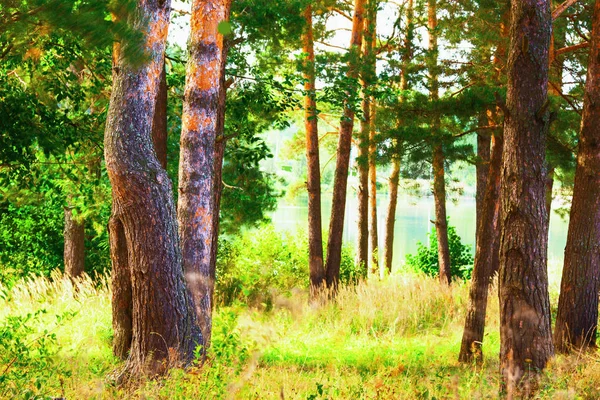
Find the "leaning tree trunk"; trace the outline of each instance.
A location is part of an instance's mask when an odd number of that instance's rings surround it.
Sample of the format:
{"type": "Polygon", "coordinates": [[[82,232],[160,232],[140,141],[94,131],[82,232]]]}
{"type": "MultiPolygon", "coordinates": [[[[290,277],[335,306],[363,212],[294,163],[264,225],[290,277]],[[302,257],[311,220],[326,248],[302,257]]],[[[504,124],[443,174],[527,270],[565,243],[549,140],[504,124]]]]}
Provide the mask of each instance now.
{"type": "Polygon", "coordinates": [[[212,314],[215,279],[215,271],[211,264],[216,226],[213,219],[216,215],[214,190],[220,182],[215,182],[215,155],[216,143],[219,127],[219,104],[222,82],[222,60],[225,39],[219,31],[219,24],[228,18],[228,0],[195,0],[192,5],[190,44],[190,54],[186,74],[186,84],[184,96],[180,147],[178,218],[184,271],[188,287],[192,297],[198,322],[204,339],[204,350],[209,345],[212,329],[212,314]]]}
{"type": "Polygon", "coordinates": [[[592,35],[579,146],[573,196],[559,301],[555,337],[555,345],[558,351],[565,352],[575,349],[595,348],[598,318],[598,296],[600,277],[600,132],[598,128],[600,124],[600,1],[596,0],[592,25],[592,35]]]}
{"type": "Polygon", "coordinates": [[[480,218],[477,227],[477,239],[475,258],[469,295],[469,302],[459,357],[460,362],[483,361],[482,346],[483,342],[489,285],[494,273],[494,260],[497,256],[497,249],[495,242],[498,236],[499,206],[500,181],[502,162],[503,140],[500,134],[492,137],[493,146],[488,168],[485,196],[481,203],[480,218]]]}
{"type": "MultiPolygon", "coordinates": [[[[441,140],[441,126],[440,117],[437,115],[433,117],[432,130],[432,139],[434,140],[432,157],[433,175],[434,175],[433,190],[435,206],[435,224],[437,237],[438,247],[439,279],[443,283],[449,284],[451,280],[450,259],[448,236],[446,205],[445,170],[445,157],[441,140]]],[[[430,78],[429,86],[430,88],[430,99],[434,102],[439,100],[438,66],[437,9],[436,0],[428,0],[428,19],[429,45],[428,66],[430,78]]]]}
{"type": "Polygon", "coordinates": [[[503,386],[508,392],[509,396],[528,395],[536,388],[538,372],[544,369],[554,352],[551,333],[547,267],[547,212],[545,202],[545,145],[550,119],[547,94],[549,49],[552,26],[550,10],[550,0],[513,0],[511,4],[511,40],[508,62],[508,87],[504,131],[505,148],[503,162],[501,201],[502,237],[500,247],[500,260],[499,285],[501,342],[500,357],[503,386]]]}
{"type": "Polygon", "coordinates": [[[148,58],[139,66],[132,67],[122,56],[118,45],[115,46],[115,65],[113,69],[113,86],[105,133],[105,160],[113,194],[113,212],[110,224],[113,270],[113,319],[116,326],[115,335],[119,334],[121,324],[126,325],[128,321],[116,308],[121,304],[128,308],[126,296],[131,295],[131,347],[123,377],[164,372],[171,362],[188,363],[193,357],[194,348],[203,340],[196,326],[191,299],[184,283],[177,231],[177,224],[171,182],[155,155],[151,137],[153,115],[159,86],[170,15],[170,1],[139,2],[135,15],[130,18],[133,25],[145,35],[148,58]]]}
{"type": "MultiPolygon", "coordinates": [[[[338,288],[345,212],[345,206],[352,134],[355,114],[351,100],[356,96],[356,88],[348,87],[343,106],[343,115],[340,122],[339,140],[338,144],[332,203],[332,207],[327,248],[326,273],[327,286],[335,292],[338,288]]],[[[350,81],[355,81],[358,76],[358,56],[361,50],[364,6],[365,0],[355,0],[355,4],[349,62],[348,77],[350,81]]]]}
{"type": "Polygon", "coordinates": [[[85,267],[85,223],[73,217],[73,209],[70,207],[65,207],[64,210],[65,221],[64,230],[64,271],[66,275],[72,278],[76,278],[83,274],[85,267]]]}
{"type": "Polygon", "coordinates": [[[305,97],[304,110],[304,119],[306,134],[307,173],[308,208],[309,269],[310,277],[311,301],[317,300],[323,288],[325,281],[325,271],[323,263],[321,196],[321,185],[317,112],[315,81],[315,60],[312,15],[312,6],[308,5],[304,12],[306,25],[303,35],[303,51],[306,55],[303,69],[305,97]]]}
{"type": "MultiPolygon", "coordinates": [[[[398,142],[394,141],[396,152],[392,157],[392,171],[389,178],[389,194],[390,200],[388,206],[386,217],[386,225],[384,247],[384,264],[387,271],[391,274],[392,270],[395,222],[397,203],[400,172],[400,166],[402,149],[398,142]]],[[[408,78],[408,69],[410,65],[412,54],[412,43],[414,32],[414,13],[413,0],[408,0],[406,11],[406,33],[402,58],[403,67],[400,73],[400,90],[404,92],[409,89],[408,78]]]]}

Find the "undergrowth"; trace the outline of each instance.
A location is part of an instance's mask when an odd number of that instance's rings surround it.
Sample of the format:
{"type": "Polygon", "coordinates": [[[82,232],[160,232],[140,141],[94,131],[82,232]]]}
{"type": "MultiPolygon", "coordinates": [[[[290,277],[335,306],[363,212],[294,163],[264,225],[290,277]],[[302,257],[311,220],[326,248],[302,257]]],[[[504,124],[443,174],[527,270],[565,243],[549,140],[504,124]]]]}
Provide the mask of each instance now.
{"type": "MultiPolygon", "coordinates": [[[[50,279],[42,278],[21,281],[10,289],[0,287],[0,398],[40,398],[63,397],[69,399],[103,398],[230,399],[448,399],[496,398],[499,385],[497,356],[499,347],[497,300],[490,302],[484,346],[484,363],[480,366],[458,364],[457,359],[469,284],[457,281],[450,287],[441,287],[436,279],[421,274],[405,273],[385,278],[342,287],[335,301],[319,307],[308,305],[306,292],[298,289],[292,296],[274,295],[271,310],[241,305],[221,306],[215,313],[213,340],[205,365],[195,364],[186,370],[173,369],[164,378],[142,381],[135,386],[115,387],[108,378],[123,365],[110,354],[112,336],[109,286],[106,279],[96,283],[85,277],[74,283],[55,273],[50,279]]],[[[600,359],[595,352],[586,355],[560,356],[552,361],[544,377],[538,399],[600,399],[600,359]]],[[[489,299],[498,299],[494,292],[489,299]]]]}

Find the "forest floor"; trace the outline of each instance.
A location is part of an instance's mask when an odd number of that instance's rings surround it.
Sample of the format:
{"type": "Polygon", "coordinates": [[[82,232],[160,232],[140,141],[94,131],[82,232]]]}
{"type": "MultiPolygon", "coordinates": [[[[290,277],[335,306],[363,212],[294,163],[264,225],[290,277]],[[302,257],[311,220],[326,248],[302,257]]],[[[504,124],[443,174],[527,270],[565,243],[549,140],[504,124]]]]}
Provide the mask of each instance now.
{"type": "MultiPolygon", "coordinates": [[[[73,285],[70,280],[54,275],[53,279],[38,278],[22,282],[11,289],[0,288],[0,398],[62,397],[68,399],[102,398],[235,399],[450,399],[496,398],[499,394],[498,359],[499,340],[497,295],[491,294],[484,348],[485,358],[483,366],[462,365],[457,362],[465,308],[468,298],[468,285],[457,282],[449,288],[441,287],[437,280],[414,274],[403,274],[342,289],[335,302],[319,307],[308,307],[305,292],[296,290],[291,297],[275,296],[272,310],[255,310],[242,305],[218,309],[215,314],[213,341],[208,361],[202,368],[194,366],[186,370],[174,369],[165,377],[158,379],[143,379],[124,388],[111,385],[111,378],[120,368],[121,362],[112,356],[110,294],[106,280],[99,284],[85,278],[73,285]]],[[[554,358],[542,379],[537,399],[600,399],[600,356],[595,353],[554,358]]],[[[555,309],[556,297],[553,293],[552,300],[555,309]]]]}

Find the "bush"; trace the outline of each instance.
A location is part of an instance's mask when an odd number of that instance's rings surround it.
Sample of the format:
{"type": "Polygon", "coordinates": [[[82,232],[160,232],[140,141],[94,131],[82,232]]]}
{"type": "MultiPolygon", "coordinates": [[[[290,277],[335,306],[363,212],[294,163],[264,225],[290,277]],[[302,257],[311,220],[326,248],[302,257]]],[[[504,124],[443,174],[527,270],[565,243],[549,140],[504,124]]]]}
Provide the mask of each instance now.
{"type": "MultiPolygon", "coordinates": [[[[272,225],[264,225],[258,228],[246,231],[231,239],[227,238],[220,239],[217,264],[215,297],[216,305],[230,305],[237,301],[252,306],[263,306],[269,310],[272,306],[273,299],[277,294],[290,295],[293,288],[307,290],[309,283],[308,250],[308,238],[305,232],[283,233],[276,231],[272,225]]],[[[352,248],[344,245],[342,252],[340,270],[340,281],[344,284],[355,284],[365,277],[366,269],[355,266],[352,248]]]]}
{"type": "MultiPolygon", "coordinates": [[[[451,268],[451,276],[465,280],[470,279],[473,266],[473,257],[470,246],[463,244],[454,227],[448,225],[448,234],[451,268]]],[[[424,272],[428,275],[433,276],[438,276],[439,271],[438,252],[437,238],[435,226],[428,236],[429,242],[429,247],[418,241],[418,249],[415,255],[409,254],[406,258],[406,264],[415,270],[424,272]]]]}

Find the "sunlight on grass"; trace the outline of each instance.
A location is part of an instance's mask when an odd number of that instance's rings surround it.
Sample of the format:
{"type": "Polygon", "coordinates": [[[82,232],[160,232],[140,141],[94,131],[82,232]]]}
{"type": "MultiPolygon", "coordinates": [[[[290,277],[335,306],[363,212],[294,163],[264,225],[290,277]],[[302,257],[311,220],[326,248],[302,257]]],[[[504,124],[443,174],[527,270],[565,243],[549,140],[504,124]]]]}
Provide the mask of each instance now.
{"type": "MultiPolygon", "coordinates": [[[[13,318],[46,310],[24,340],[34,341],[41,336],[55,335],[55,340],[45,344],[50,355],[46,365],[14,366],[0,365],[0,370],[26,368],[22,380],[4,390],[28,390],[39,395],[73,398],[268,398],[324,399],[329,398],[423,398],[495,398],[499,386],[497,357],[499,345],[497,292],[491,293],[484,348],[485,360],[482,366],[462,366],[457,361],[468,291],[467,283],[455,283],[449,288],[441,286],[435,279],[412,273],[403,273],[378,281],[371,281],[342,289],[334,302],[318,307],[309,306],[305,292],[297,291],[290,297],[274,298],[274,309],[268,312],[239,305],[220,309],[215,313],[215,332],[209,362],[201,368],[197,364],[186,371],[174,370],[164,379],[143,381],[139,386],[116,389],[107,378],[122,365],[111,353],[112,334],[109,285],[107,278],[94,283],[87,276],[74,282],[55,274],[49,279],[35,278],[22,281],[11,289],[0,287],[0,322],[5,325],[13,318]],[[51,371],[41,388],[35,388],[35,374],[43,375],[44,368],[51,371]]],[[[600,359],[595,353],[568,357],[557,357],[548,368],[539,398],[598,398],[600,394],[597,384],[600,380],[600,359]]]]}

